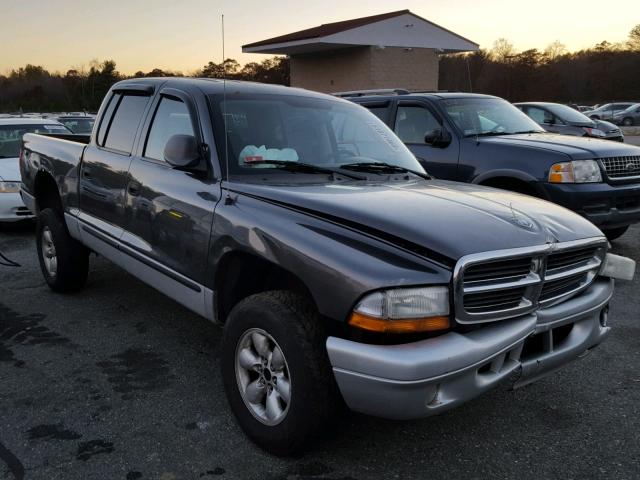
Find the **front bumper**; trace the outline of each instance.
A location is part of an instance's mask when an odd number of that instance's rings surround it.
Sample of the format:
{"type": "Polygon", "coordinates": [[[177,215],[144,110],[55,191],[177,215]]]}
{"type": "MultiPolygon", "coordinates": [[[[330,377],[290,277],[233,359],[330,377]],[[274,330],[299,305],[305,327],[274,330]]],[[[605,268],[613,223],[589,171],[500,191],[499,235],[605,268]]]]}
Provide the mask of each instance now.
{"type": "Polygon", "coordinates": [[[609,334],[610,328],[604,323],[613,291],[613,280],[601,278],[578,297],[515,320],[497,322],[466,334],[451,332],[438,337],[403,345],[369,345],[333,337],[327,339],[327,349],[337,383],[345,401],[352,410],[380,417],[395,419],[408,419],[424,417],[440,413],[471,399],[509,379],[518,387],[534,381],[566,364],[596,346],[609,334]]]}
{"type": "Polygon", "coordinates": [[[25,205],[21,197],[20,193],[0,193],[0,222],[13,222],[33,218],[33,214],[25,205]]]}
{"type": "Polygon", "coordinates": [[[573,184],[558,184],[542,183],[549,200],[576,212],[585,217],[600,228],[614,228],[629,225],[640,222],[640,183],[611,185],[607,183],[573,184]]]}

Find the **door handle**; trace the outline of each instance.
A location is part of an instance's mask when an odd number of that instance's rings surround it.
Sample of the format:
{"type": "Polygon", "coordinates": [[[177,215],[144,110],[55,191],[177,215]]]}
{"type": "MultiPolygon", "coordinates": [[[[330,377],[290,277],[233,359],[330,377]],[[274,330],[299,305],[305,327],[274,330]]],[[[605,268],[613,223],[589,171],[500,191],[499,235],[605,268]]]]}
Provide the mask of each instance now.
{"type": "Polygon", "coordinates": [[[132,196],[139,196],[141,191],[141,184],[137,182],[130,182],[128,186],[128,193],[132,196]]]}

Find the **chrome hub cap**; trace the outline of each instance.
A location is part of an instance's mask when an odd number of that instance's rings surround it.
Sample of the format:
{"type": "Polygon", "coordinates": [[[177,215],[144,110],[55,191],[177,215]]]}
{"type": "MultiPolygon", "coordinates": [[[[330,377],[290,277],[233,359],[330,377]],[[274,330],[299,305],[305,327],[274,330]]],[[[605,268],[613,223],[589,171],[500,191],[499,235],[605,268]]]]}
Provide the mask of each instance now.
{"type": "Polygon", "coordinates": [[[49,276],[54,277],[57,273],[57,258],[56,251],[51,231],[48,227],[44,227],[42,234],[41,242],[41,246],[44,265],[47,272],[49,276]]]}
{"type": "Polygon", "coordinates": [[[276,341],[265,330],[255,328],[246,331],[237,343],[235,368],[238,387],[244,403],[255,418],[264,424],[272,426],[280,423],[285,417],[289,408],[291,397],[291,386],[289,369],[283,353],[276,341]]]}

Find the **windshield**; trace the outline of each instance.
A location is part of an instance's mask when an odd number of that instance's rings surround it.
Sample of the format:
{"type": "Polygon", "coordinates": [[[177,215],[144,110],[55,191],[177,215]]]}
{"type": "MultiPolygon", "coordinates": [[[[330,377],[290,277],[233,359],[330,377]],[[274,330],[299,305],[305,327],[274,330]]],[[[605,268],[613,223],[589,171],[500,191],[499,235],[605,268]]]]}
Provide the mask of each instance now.
{"type": "MultiPolygon", "coordinates": [[[[385,124],[365,108],[345,101],[290,95],[234,95],[224,105],[220,95],[212,96],[211,100],[218,117],[218,124],[222,123],[222,112],[226,110],[229,169],[231,175],[243,175],[272,173],[281,173],[278,163],[287,162],[311,165],[325,169],[337,169],[354,164],[386,163],[418,172],[425,172],[413,155],[385,124]]],[[[223,137],[216,142],[224,149],[225,142],[223,137]]],[[[224,126],[220,124],[216,131],[224,131],[224,126]]]]}
{"type": "Polygon", "coordinates": [[[552,105],[547,105],[547,107],[555,116],[564,121],[572,123],[586,123],[591,124],[593,123],[591,119],[585,115],[574,109],[568,106],[559,104],[552,105]]]}
{"type": "Polygon", "coordinates": [[[78,119],[70,119],[60,118],[59,121],[71,131],[76,134],[91,134],[94,123],[94,118],[78,119]]]}
{"type": "Polygon", "coordinates": [[[50,133],[67,134],[71,132],[62,125],[54,124],[26,124],[22,125],[14,124],[9,125],[0,125],[0,158],[18,157],[20,152],[22,136],[27,133],[50,133]]]}
{"type": "Polygon", "coordinates": [[[458,98],[441,100],[446,112],[453,123],[462,131],[463,135],[469,137],[479,135],[502,135],[533,132],[545,132],[535,122],[513,105],[504,100],[497,98],[458,98]]]}

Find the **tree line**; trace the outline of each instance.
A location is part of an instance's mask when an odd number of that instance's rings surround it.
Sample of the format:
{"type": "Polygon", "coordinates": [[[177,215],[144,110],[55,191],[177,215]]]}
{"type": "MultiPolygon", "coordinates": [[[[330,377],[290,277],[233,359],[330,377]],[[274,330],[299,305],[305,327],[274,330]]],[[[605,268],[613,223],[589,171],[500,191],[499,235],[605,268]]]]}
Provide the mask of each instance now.
{"type": "Polygon", "coordinates": [[[555,41],[542,51],[533,48],[519,53],[507,39],[500,39],[494,42],[492,49],[465,54],[446,55],[441,57],[440,66],[439,89],[454,91],[471,91],[496,95],[512,101],[547,101],[567,103],[590,104],[619,100],[640,102],[640,25],[636,25],[631,31],[626,42],[614,43],[604,41],[591,48],[569,53],[561,42],[555,41]]]}
{"type": "MultiPolygon", "coordinates": [[[[469,91],[493,94],[512,101],[541,100],[569,103],[599,103],[615,100],[640,101],[640,24],[630,31],[627,41],[616,44],[604,41],[591,48],[570,53],[561,42],[555,41],[542,50],[534,49],[518,52],[507,39],[498,39],[491,49],[482,49],[476,52],[440,56],[439,89],[454,91],[469,91]]],[[[27,65],[0,77],[0,112],[96,111],[106,93],[113,83],[126,78],[182,76],[183,73],[156,68],[148,72],[139,71],[131,76],[120,74],[113,59],[101,62],[93,61],[87,69],[71,69],[65,73],[49,72],[41,66],[27,65]]],[[[219,63],[211,62],[189,75],[195,77],[223,78],[289,85],[290,81],[289,61],[287,57],[272,57],[259,62],[252,62],[242,65],[232,58],[219,63]]]]}
{"type": "MultiPolygon", "coordinates": [[[[116,82],[128,78],[184,76],[181,72],[160,69],[156,68],[148,72],[139,71],[130,76],[119,73],[113,60],[108,60],[101,62],[93,61],[87,69],[70,69],[66,73],[50,72],[40,66],[29,65],[13,70],[7,75],[0,75],[0,113],[33,112],[81,111],[96,112],[103,98],[110,87],[116,82]]],[[[222,78],[253,81],[289,85],[289,63],[287,57],[272,57],[259,62],[252,62],[241,66],[236,60],[227,59],[220,63],[210,62],[202,68],[187,75],[195,77],[222,78]]]]}

